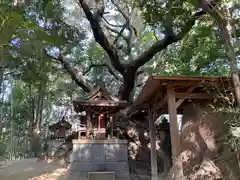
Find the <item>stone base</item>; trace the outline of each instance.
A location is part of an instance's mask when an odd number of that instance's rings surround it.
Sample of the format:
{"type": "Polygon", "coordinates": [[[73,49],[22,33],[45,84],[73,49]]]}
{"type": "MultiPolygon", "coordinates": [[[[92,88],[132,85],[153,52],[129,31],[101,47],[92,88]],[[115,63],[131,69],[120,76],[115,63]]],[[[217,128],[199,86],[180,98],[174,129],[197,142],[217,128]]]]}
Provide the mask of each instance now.
{"type": "MultiPolygon", "coordinates": [[[[65,141],[64,139],[60,139],[58,140],[52,140],[47,144],[49,144],[48,151],[48,156],[53,157],[57,154],[58,154],[59,148],[61,145],[62,147],[65,142],[65,141]]],[[[67,148],[66,146],[65,148],[67,148]]]]}
{"type": "Polygon", "coordinates": [[[110,140],[73,140],[73,149],[72,153],[70,157],[70,161],[71,163],[69,171],[69,176],[74,180],[76,179],[87,180],[89,172],[111,172],[115,174],[115,180],[126,180],[130,179],[128,160],[127,141],[123,140],[112,139],[110,140]]]}
{"type": "Polygon", "coordinates": [[[115,180],[115,173],[113,172],[89,172],[88,175],[88,180],[115,180]]]}

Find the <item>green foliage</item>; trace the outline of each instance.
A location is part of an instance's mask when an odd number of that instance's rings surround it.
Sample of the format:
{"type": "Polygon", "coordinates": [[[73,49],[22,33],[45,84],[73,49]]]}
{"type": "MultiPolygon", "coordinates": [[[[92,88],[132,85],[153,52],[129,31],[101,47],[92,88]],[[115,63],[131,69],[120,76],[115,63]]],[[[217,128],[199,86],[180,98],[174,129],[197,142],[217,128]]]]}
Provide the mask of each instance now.
{"type": "MultiPolygon", "coordinates": [[[[51,121],[56,121],[56,114],[62,113],[60,109],[55,109],[56,112],[51,112],[53,105],[61,107],[64,106],[68,107],[71,106],[71,99],[75,97],[79,90],[74,91],[77,87],[71,80],[69,83],[69,78],[66,73],[61,73],[61,66],[46,55],[45,48],[50,48],[55,47],[61,50],[64,49],[64,53],[68,54],[72,48],[79,44],[83,37],[83,31],[73,26],[69,26],[64,20],[62,16],[62,8],[60,8],[60,4],[55,2],[49,2],[45,7],[43,11],[41,6],[37,6],[33,5],[28,8],[20,7],[21,11],[9,8],[5,11],[0,12],[5,14],[0,20],[5,23],[0,32],[1,39],[0,44],[4,48],[1,55],[2,59],[7,67],[5,70],[10,76],[5,77],[7,85],[11,87],[11,94],[7,97],[5,101],[1,101],[1,108],[6,115],[0,119],[0,134],[1,146],[3,148],[5,144],[7,148],[1,149],[1,155],[6,152],[11,152],[6,157],[19,156],[19,152],[25,153],[33,151],[30,146],[33,130],[36,123],[40,123],[42,132],[45,132],[46,126],[51,121]],[[7,128],[6,133],[1,133],[2,129],[7,128]],[[22,144],[17,147],[16,144],[22,144]]],[[[41,137],[45,138],[45,134],[41,137]]]]}
{"type": "Polygon", "coordinates": [[[194,9],[194,6],[190,3],[186,1],[170,1],[172,0],[164,1],[151,1],[135,0],[136,6],[140,9],[142,16],[146,23],[150,25],[158,28],[162,28],[164,23],[165,24],[170,22],[169,21],[173,20],[173,25],[175,25],[175,30],[177,31],[185,22],[184,20],[188,19],[191,15],[194,9]]]}
{"type": "Polygon", "coordinates": [[[240,117],[240,113],[239,108],[237,108],[229,106],[225,106],[222,108],[218,108],[215,113],[218,118],[219,116],[219,119],[223,120],[224,117],[224,124],[229,127],[230,127],[230,131],[227,132],[220,137],[218,141],[222,142],[221,143],[221,144],[225,144],[231,147],[232,152],[238,152],[240,149],[240,131],[239,126],[240,128],[240,123],[239,119],[240,117]]]}
{"type": "Polygon", "coordinates": [[[223,52],[221,43],[216,36],[212,31],[212,25],[204,25],[199,23],[198,25],[194,27],[190,33],[179,43],[168,48],[165,54],[168,63],[174,67],[168,71],[171,74],[194,75],[223,75],[229,72],[229,64],[224,53],[223,52]]]}
{"type": "MultiPolygon", "coordinates": [[[[31,122],[41,120],[41,130],[45,133],[47,124],[57,120],[62,112],[61,108],[67,109],[71,109],[73,99],[79,96],[85,96],[84,92],[76,86],[76,85],[62,68],[61,64],[47,56],[45,50],[55,48],[63,54],[69,56],[70,65],[80,73],[84,73],[91,64],[111,64],[105,51],[90,37],[91,31],[87,32],[89,25],[83,18],[80,13],[74,13],[62,5],[61,1],[45,1],[27,6],[23,6],[13,9],[8,4],[1,1],[0,8],[0,65],[4,64],[6,74],[4,82],[9,89],[5,90],[5,98],[1,98],[1,107],[6,115],[3,119],[0,119],[0,129],[3,127],[8,129],[4,133],[0,131],[0,155],[11,149],[9,143],[11,138],[16,143],[20,143],[27,147],[14,148],[17,152],[30,152],[28,144],[30,141],[32,130],[31,122]],[[71,15],[71,22],[75,22],[75,24],[69,22],[70,18],[63,13],[71,15]],[[10,94],[6,93],[12,90],[10,94]]],[[[170,46],[154,57],[151,61],[144,65],[141,69],[150,73],[161,75],[223,75],[229,73],[229,64],[224,51],[222,44],[219,40],[215,25],[210,18],[207,16],[197,22],[188,35],[181,41],[170,46]]],[[[137,32],[138,36],[133,38],[132,42],[133,44],[132,53],[133,59],[147,49],[165,34],[163,27],[172,23],[174,33],[179,32],[194,11],[194,6],[191,1],[148,1],[136,0],[132,2],[127,1],[121,1],[122,8],[128,3],[134,10],[137,6],[137,14],[132,20],[137,32]],[[136,16],[141,13],[141,18],[136,16]]],[[[113,77],[108,71],[106,67],[93,67],[85,76],[87,81],[94,85],[100,80],[104,81],[111,92],[116,95],[119,88],[120,82],[113,77]]],[[[239,14],[233,17],[236,28],[236,32],[235,36],[239,39],[239,14]]],[[[123,20],[115,14],[109,18],[117,24],[122,24],[123,20]]],[[[127,55],[122,55],[119,50],[122,60],[128,59],[127,55]]],[[[237,11],[237,7],[233,9],[237,11]]]]}

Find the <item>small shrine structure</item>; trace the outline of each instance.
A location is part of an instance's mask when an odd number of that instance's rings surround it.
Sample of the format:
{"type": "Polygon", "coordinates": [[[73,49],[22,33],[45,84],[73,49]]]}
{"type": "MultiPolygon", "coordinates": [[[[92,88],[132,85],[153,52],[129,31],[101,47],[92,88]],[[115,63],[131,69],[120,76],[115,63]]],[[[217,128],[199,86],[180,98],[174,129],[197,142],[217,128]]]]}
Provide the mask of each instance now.
{"type": "Polygon", "coordinates": [[[71,129],[71,124],[65,120],[65,119],[64,115],[60,121],[49,126],[49,130],[53,133],[53,137],[52,135],[51,139],[66,139],[66,135],[67,131],[71,129]]]}
{"type": "Polygon", "coordinates": [[[78,132],[78,140],[72,140],[73,148],[70,159],[71,165],[69,171],[69,179],[80,179],[84,180],[91,179],[113,179],[120,180],[124,179],[126,180],[130,179],[129,173],[127,141],[118,139],[117,127],[115,122],[114,115],[115,113],[127,105],[127,101],[120,101],[110,95],[104,86],[97,86],[86,99],[77,99],[73,101],[74,110],[78,113],[85,114],[80,119],[80,128],[78,132]]]}
{"type": "Polygon", "coordinates": [[[126,107],[127,103],[126,101],[120,101],[117,99],[111,96],[110,95],[104,86],[99,86],[93,90],[87,98],[83,100],[79,99],[77,99],[73,101],[74,109],[77,113],[85,112],[85,116],[81,116],[81,126],[79,132],[79,139],[85,139],[83,138],[92,139],[112,139],[112,138],[117,136],[117,128],[113,118],[114,113],[125,107],[126,107]]]}
{"type": "Polygon", "coordinates": [[[68,135],[70,135],[67,133],[71,130],[72,126],[69,122],[66,121],[64,115],[60,121],[49,126],[49,131],[53,134],[51,135],[50,136],[50,141],[48,143],[48,156],[53,157],[55,157],[58,153],[59,150],[62,145],[64,145],[68,135]]]}

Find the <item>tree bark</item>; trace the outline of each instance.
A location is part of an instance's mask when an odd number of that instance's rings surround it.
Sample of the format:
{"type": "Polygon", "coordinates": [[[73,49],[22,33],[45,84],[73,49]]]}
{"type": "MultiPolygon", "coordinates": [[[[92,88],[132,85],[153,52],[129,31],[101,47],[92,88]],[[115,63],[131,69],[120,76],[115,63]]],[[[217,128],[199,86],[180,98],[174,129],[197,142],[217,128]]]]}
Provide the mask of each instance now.
{"type": "Polygon", "coordinates": [[[202,102],[198,104],[194,103],[186,105],[183,109],[182,127],[181,138],[181,153],[178,157],[176,162],[170,170],[168,179],[174,180],[178,180],[180,178],[178,176],[181,168],[182,168],[185,177],[190,180],[196,180],[194,179],[205,180],[205,179],[212,180],[227,179],[235,180],[239,179],[240,173],[239,167],[236,156],[236,153],[231,151],[230,147],[224,141],[220,141],[222,137],[226,136],[229,132],[230,128],[224,123],[227,117],[221,114],[220,116],[216,116],[212,108],[208,107],[208,103],[204,104],[202,102]],[[179,166],[181,160],[183,165],[182,167],[179,166]]]}
{"type": "Polygon", "coordinates": [[[75,81],[77,85],[83,89],[84,91],[89,93],[90,91],[91,93],[92,88],[86,81],[83,77],[79,77],[79,75],[77,73],[65,59],[64,61],[64,58],[61,54],[58,58],[54,58],[57,60],[62,64],[64,69],[69,73],[72,79],[73,80],[75,81]]]}
{"type": "Polygon", "coordinates": [[[42,117],[43,105],[45,94],[45,84],[41,84],[39,88],[38,97],[38,99],[36,103],[37,103],[36,114],[35,118],[36,126],[37,131],[40,131],[42,122],[42,117]]]}
{"type": "Polygon", "coordinates": [[[39,142],[40,138],[39,134],[39,130],[37,126],[37,120],[35,114],[35,113],[37,110],[36,105],[34,100],[34,96],[32,91],[32,87],[30,84],[29,89],[29,120],[30,124],[29,129],[29,133],[31,137],[30,138],[30,148],[31,154],[32,152],[35,157],[38,157],[39,149],[39,142]]]}

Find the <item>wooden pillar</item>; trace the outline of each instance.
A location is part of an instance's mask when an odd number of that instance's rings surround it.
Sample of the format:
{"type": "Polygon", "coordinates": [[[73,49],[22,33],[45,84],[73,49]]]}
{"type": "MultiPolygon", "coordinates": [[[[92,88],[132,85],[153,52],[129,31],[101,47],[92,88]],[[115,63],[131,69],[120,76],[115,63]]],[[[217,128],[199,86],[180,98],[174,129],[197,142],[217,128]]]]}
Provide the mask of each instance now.
{"type": "Polygon", "coordinates": [[[164,148],[163,152],[163,156],[164,170],[164,174],[167,178],[167,175],[171,167],[171,163],[172,165],[171,160],[170,153],[168,151],[169,148],[166,146],[167,141],[166,136],[166,132],[162,131],[164,132],[161,134],[164,138],[165,143],[164,144],[165,147],[162,148],[164,148]]]}
{"type": "Polygon", "coordinates": [[[178,129],[177,112],[176,101],[175,94],[175,90],[173,86],[168,86],[167,89],[168,108],[168,109],[170,121],[170,127],[171,139],[172,155],[173,159],[172,157],[173,163],[177,157],[180,153],[180,137],[178,129]]]}
{"type": "Polygon", "coordinates": [[[100,114],[98,116],[98,133],[100,131],[101,127],[101,121],[103,116],[104,115],[100,114]]]}
{"type": "Polygon", "coordinates": [[[91,126],[92,128],[91,124],[92,126],[91,117],[91,111],[92,110],[88,109],[86,111],[86,125],[87,123],[86,132],[86,137],[89,138],[89,134],[91,126]]]}
{"type": "Polygon", "coordinates": [[[117,123],[116,127],[117,125],[116,130],[116,134],[118,140],[120,137],[120,131],[119,122],[117,122],[117,123]]]}
{"type": "Polygon", "coordinates": [[[148,110],[149,129],[149,132],[151,148],[151,179],[153,180],[157,180],[158,178],[157,161],[156,143],[156,130],[154,121],[153,112],[152,114],[150,107],[148,110]]]}
{"type": "Polygon", "coordinates": [[[110,137],[112,140],[113,136],[113,118],[111,114],[110,116],[110,137]]]}
{"type": "Polygon", "coordinates": [[[114,120],[115,126],[116,130],[115,128],[116,132],[116,138],[119,139],[120,135],[120,123],[119,119],[115,118],[117,117],[115,115],[114,120]]]}
{"type": "Polygon", "coordinates": [[[80,115],[80,119],[78,133],[78,139],[81,139],[81,131],[80,128],[81,130],[81,125],[83,121],[82,119],[85,117],[81,116],[80,115]]]}

